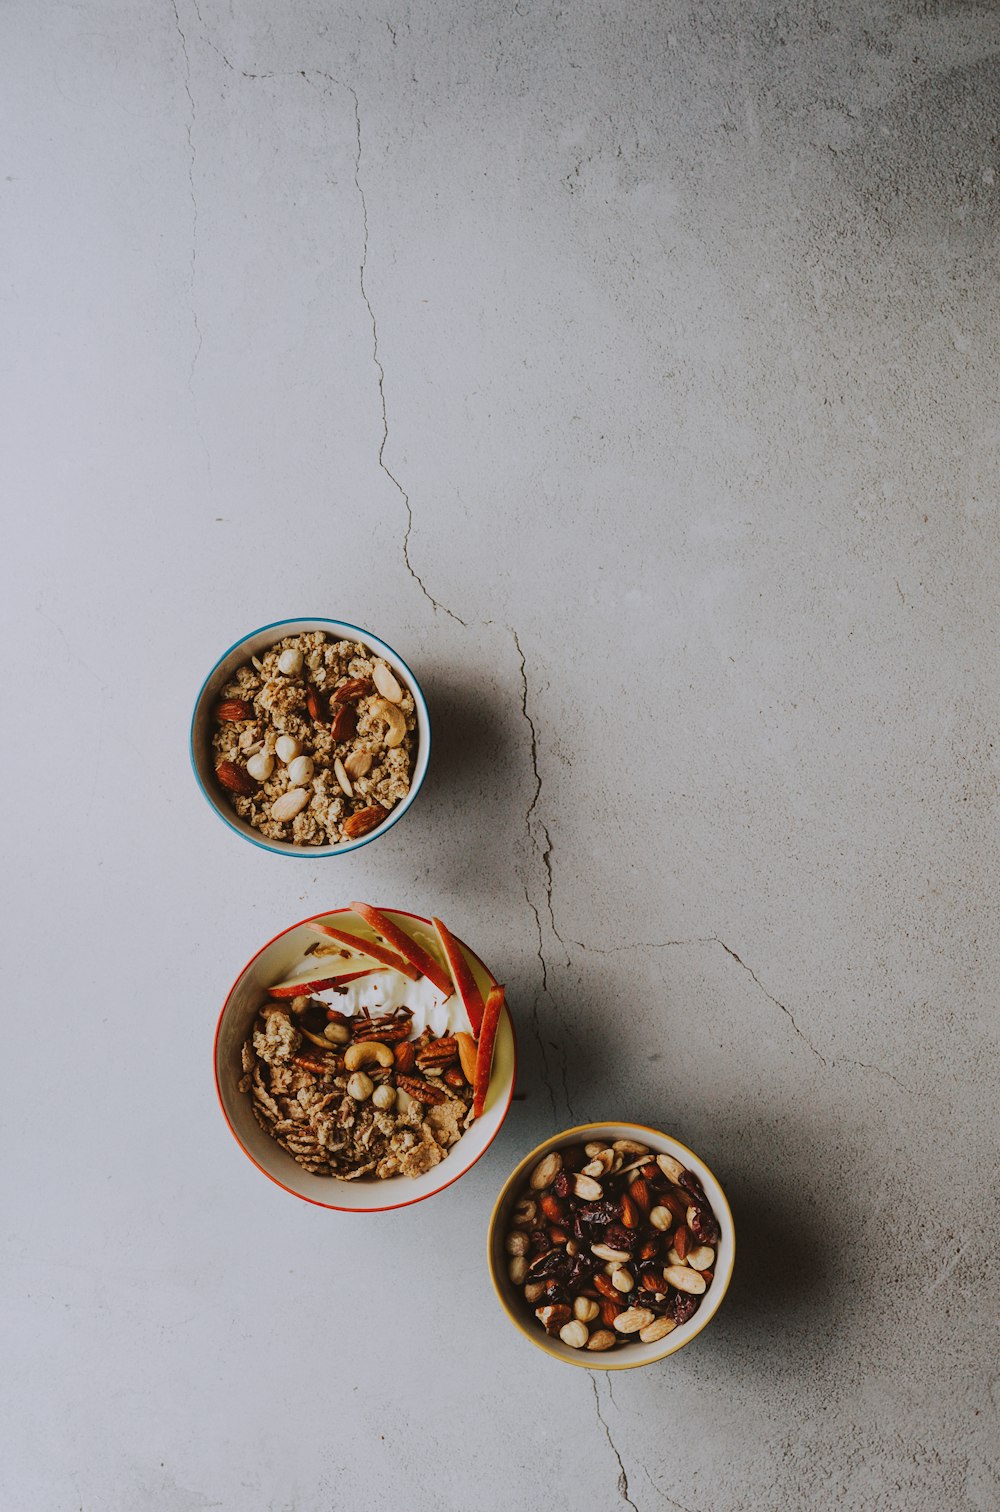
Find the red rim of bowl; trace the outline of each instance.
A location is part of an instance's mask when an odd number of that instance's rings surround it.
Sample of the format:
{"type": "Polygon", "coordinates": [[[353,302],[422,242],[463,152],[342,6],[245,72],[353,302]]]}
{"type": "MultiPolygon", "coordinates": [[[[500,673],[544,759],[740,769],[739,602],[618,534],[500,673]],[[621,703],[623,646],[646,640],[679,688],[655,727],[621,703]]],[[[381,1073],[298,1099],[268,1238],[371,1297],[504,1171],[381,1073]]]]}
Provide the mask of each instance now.
{"type": "MultiPolygon", "coordinates": [[[[233,1126],[226,1108],[219,1081],[218,1060],[218,1045],[223,1019],[237,985],[258,958],[283,936],[309,922],[351,912],[349,906],[334,910],[326,910],[310,915],[278,932],[250,958],[235,978],[225,998],[216,1026],[213,1042],[213,1075],[217,1099],[227,1126],[238,1147],[255,1168],[282,1190],[303,1201],[321,1208],[344,1213],[361,1214],[398,1210],[430,1199],[460,1180],[485,1154],[499,1133],[508,1114],[516,1083],[517,1067],[517,1042],[512,1019],[507,1015],[511,1030],[514,1060],[510,1091],[497,1127],[484,1147],[469,1165],[431,1192],[402,1202],[363,1208],[343,1207],[307,1196],[286,1185],[263,1167],[245,1147],[233,1126]]],[[[406,910],[391,908],[384,911],[431,926],[431,920],[406,910]]],[[[466,947],[491,978],[491,973],[477,953],[466,947]]]]}

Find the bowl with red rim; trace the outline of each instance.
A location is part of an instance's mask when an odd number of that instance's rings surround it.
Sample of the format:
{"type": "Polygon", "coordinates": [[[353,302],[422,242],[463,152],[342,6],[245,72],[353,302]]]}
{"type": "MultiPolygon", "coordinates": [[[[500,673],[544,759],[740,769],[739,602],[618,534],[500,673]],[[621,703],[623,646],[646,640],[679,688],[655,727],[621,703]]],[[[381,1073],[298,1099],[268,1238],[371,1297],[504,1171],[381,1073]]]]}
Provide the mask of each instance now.
{"type": "MultiPolygon", "coordinates": [[[[522,1336],[557,1360],[589,1369],[622,1370],[653,1364],[680,1350],[700,1334],[716,1314],[728,1290],[735,1259],[735,1229],[731,1210],[720,1183],[704,1161],[676,1138],[647,1126],[630,1123],[599,1122],[571,1128],[549,1138],[524,1157],[502,1187],[492,1213],[487,1240],[487,1259],[492,1282],[503,1310],[522,1336]],[[656,1342],[643,1343],[632,1338],[605,1352],[591,1352],[585,1347],[572,1347],[557,1336],[548,1335],[533,1314],[533,1310],[510,1275],[511,1260],[504,1245],[513,1225],[515,1205],[542,1159],[552,1152],[593,1142],[612,1146],[615,1140],[629,1140],[646,1147],[652,1161],[659,1154],[671,1157],[697,1178],[722,1233],[716,1246],[712,1279],[695,1314],[656,1342]]],[[[624,1305],[633,1305],[639,1294],[634,1298],[620,1298],[624,1305]]],[[[593,1329],[604,1326],[596,1320],[593,1329]]]]}
{"type": "Polygon", "coordinates": [[[516,1070],[516,1041],[507,1006],[486,1010],[486,1023],[477,1023],[497,981],[474,951],[444,929],[440,934],[434,920],[401,910],[373,909],[370,922],[351,906],[310,916],[282,931],[252,957],[237,977],[222,1007],[215,1034],[214,1061],[216,1088],[223,1115],[238,1144],[256,1168],[282,1188],[303,1200],[338,1211],[373,1212],[407,1206],[435,1195],[458,1180],[480,1158],[496,1136],[511,1104],[516,1070]],[[378,1011],[392,1003],[404,1003],[413,1009],[415,1028],[427,1022],[437,1035],[462,1031],[475,1034],[481,1056],[495,1026],[492,1055],[482,1074],[482,1110],[436,1167],[417,1175],[348,1180],[307,1171],[257,1122],[249,1091],[241,1090],[242,1052],[263,1003],[288,1001],[302,994],[351,1011],[378,1011]],[[385,963],[409,953],[410,975],[385,963]]]}

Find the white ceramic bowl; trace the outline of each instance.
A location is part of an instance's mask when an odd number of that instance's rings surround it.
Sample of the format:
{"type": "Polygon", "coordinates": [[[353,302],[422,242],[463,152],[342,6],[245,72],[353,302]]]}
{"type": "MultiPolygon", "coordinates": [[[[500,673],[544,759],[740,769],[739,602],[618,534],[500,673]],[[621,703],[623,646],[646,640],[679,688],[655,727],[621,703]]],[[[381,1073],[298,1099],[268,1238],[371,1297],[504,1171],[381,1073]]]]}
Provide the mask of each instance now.
{"type": "MultiPolygon", "coordinates": [[[[492,1074],[485,1110],[435,1168],[415,1178],[399,1176],[381,1180],[343,1181],[307,1172],[259,1126],[253,1114],[249,1095],[240,1091],[241,1049],[270,987],[296,973],[317,937],[304,920],[278,934],[245,965],[225,1000],[217,1025],[214,1050],[216,1087],[223,1114],[240,1147],[258,1169],[285,1190],[309,1202],[338,1211],[371,1212],[403,1207],[435,1195],[458,1180],[480,1158],[497,1134],[511,1104],[516,1070],[516,1046],[512,1024],[506,1008],[501,1018],[496,1039],[492,1074]]],[[[406,912],[384,909],[388,917],[404,928],[421,931],[417,939],[428,949],[434,946],[434,932],[430,920],[406,912]]],[[[459,941],[484,997],[494,979],[480,959],[459,941]]],[[[469,1025],[457,994],[449,1002],[449,1029],[467,1029],[469,1025]]],[[[350,912],[348,908],[311,915],[310,919],[331,923],[350,912]]]]}
{"type": "Polygon", "coordinates": [[[525,1338],[558,1360],[588,1369],[623,1370],[652,1364],[678,1351],[698,1335],[716,1314],[729,1286],[735,1258],[735,1231],[730,1207],[720,1184],[704,1162],[678,1140],[643,1125],[604,1122],[570,1128],[543,1142],[523,1159],[505,1183],[493,1211],[488,1234],[488,1263],[493,1284],[505,1313],[525,1338]],[[504,1243],[510,1213],[533,1168],[548,1151],[597,1140],[627,1139],[639,1141],[656,1153],[670,1154],[698,1176],[721,1229],[713,1280],[694,1316],[657,1342],[648,1344],[634,1342],[605,1353],[572,1348],[557,1337],[549,1337],[534,1318],[520,1290],[509,1280],[504,1243]]]}
{"type": "Polygon", "coordinates": [[[365,629],[327,618],[277,620],[241,638],[222,655],[206,677],[195,703],[190,732],[190,756],[196,779],[208,803],[229,828],[260,848],[281,855],[310,858],[345,855],[379,838],[394,826],[412,804],[423,782],[429,761],[431,745],[430,719],[424,695],[410,668],[392,648],[365,629]],[[321,630],[329,636],[362,643],[390,666],[413,695],[417,724],[417,747],[409,791],[377,828],[356,840],[325,846],[301,845],[267,838],[237,815],[215,779],[212,751],[213,722],[212,711],[222,689],[238,667],[288,635],[321,630]]]}

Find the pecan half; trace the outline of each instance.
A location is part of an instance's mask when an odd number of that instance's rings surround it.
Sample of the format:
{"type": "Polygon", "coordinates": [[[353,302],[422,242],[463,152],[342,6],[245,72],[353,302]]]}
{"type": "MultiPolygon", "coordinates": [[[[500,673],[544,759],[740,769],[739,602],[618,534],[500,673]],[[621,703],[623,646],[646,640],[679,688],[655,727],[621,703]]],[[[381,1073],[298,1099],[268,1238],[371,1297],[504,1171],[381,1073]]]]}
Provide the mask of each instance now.
{"type": "Polygon", "coordinates": [[[439,1088],[433,1086],[423,1079],[400,1074],[397,1078],[397,1086],[408,1093],[413,1098],[427,1105],[433,1105],[448,1101],[447,1094],[439,1088]]]}

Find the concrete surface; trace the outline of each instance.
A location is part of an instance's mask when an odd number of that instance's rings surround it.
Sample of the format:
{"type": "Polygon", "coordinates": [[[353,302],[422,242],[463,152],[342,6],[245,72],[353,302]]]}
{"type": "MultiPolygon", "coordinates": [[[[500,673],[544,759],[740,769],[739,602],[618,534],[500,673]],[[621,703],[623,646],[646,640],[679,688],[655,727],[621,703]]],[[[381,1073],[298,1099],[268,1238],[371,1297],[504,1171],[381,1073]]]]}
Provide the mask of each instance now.
{"type": "Polygon", "coordinates": [[[973,4],[407,4],[6,0],[2,27],[7,740],[3,1506],[23,1512],[323,1512],[371,1505],[556,1511],[996,1509],[997,726],[998,11],[973,4]],[[523,1094],[493,1151],[455,1189],[409,1212],[354,1221],[311,1209],[267,1185],[233,1145],[214,1103],[209,1050],[217,1008],[236,970],[279,926],[355,896],[440,913],[505,975],[521,1034],[523,1094]],[[662,1366],[608,1380],[555,1366],[515,1335],[490,1294],[482,1255],[492,1197],[519,1155],[552,1128],[594,1116],[653,1120],[696,1147],[730,1189],[739,1227],[737,1270],[728,1303],[704,1337],[662,1366]],[[205,670],[231,639],[273,616],[338,614],[379,631],[423,673],[438,732],[430,779],[411,815],[383,842],[345,860],[289,862],[254,852],[211,817],[186,767],[188,709],[205,670]]]}

